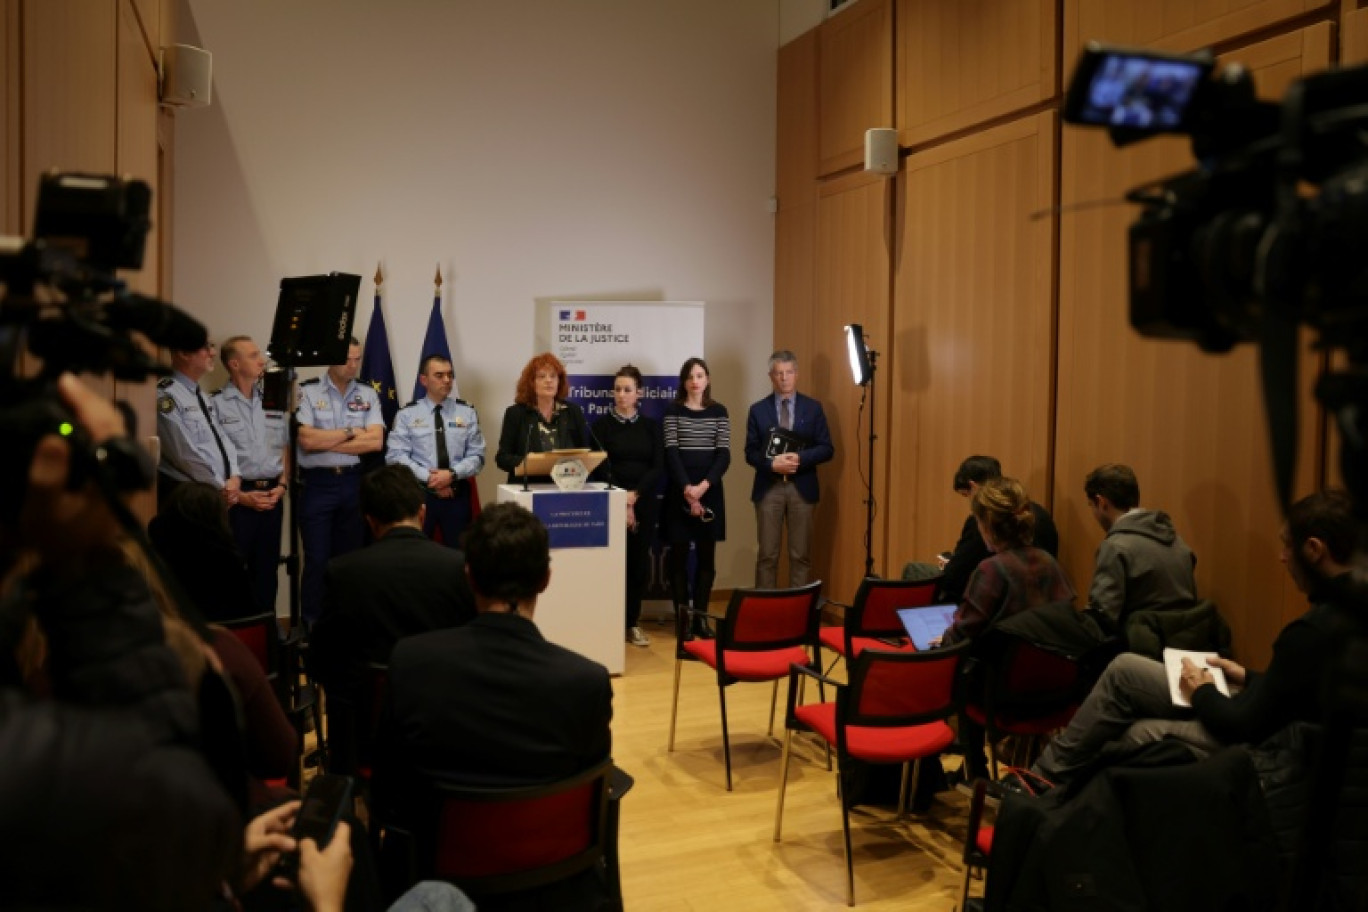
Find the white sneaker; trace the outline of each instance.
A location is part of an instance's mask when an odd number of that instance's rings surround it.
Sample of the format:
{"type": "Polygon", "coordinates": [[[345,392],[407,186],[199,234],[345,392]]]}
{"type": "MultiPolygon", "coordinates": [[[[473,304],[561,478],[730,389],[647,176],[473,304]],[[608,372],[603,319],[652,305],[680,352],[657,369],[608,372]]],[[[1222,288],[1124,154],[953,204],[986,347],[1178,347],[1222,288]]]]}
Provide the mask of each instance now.
{"type": "Polygon", "coordinates": [[[627,629],[626,642],[631,645],[639,647],[645,647],[649,645],[650,641],[648,637],[638,625],[627,629]]]}

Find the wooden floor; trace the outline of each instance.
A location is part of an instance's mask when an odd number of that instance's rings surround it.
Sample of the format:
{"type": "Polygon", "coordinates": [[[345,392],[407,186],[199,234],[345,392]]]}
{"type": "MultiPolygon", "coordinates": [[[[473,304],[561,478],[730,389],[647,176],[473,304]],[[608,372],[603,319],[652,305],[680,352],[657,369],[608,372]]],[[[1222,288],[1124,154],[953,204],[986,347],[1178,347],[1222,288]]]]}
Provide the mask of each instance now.
{"type": "MultiPolygon", "coordinates": [[[[834,909],[846,907],[840,811],[834,781],[815,742],[795,742],[785,806],[782,843],[772,841],[780,761],[783,687],[776,722],[776,739],[767,738],[771,685],[737,684],[727,689],[735,791],[725,791],[719,704],[713,671],[697,663],[684,663],[675,752],[666,752],[674,668],[672,632],[659,622],[642,624],[652,641],[648,648],[628,648],[624,675],[614,679],[613,759],[637,781],[623,802],[620,838],[621,871],[625,907],[632,912],[695,910],[707,912],[834,909]]],[[[968,799],[959,792],[940,794],[929,813],[896,822],[891,811],[859,808],[852,813],[856,905],[858,909],[949,912],[957,906],[963,874],[960,864],[968,799]]],[[[981,894],[981,881],[970,892],[981,894]]]]}

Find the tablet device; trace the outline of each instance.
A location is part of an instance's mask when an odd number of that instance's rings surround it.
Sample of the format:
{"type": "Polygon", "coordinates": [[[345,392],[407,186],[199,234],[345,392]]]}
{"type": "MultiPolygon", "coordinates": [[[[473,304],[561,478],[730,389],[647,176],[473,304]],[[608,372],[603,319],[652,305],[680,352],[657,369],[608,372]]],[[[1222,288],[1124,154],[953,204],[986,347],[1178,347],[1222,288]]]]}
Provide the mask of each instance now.
{"type": "Polygon", "coordinates": [[[954,604],[895,609],[911,640],[918,651],[930,650],[932,640],[943,635],[951,625],[958,606],[954,604]]]}

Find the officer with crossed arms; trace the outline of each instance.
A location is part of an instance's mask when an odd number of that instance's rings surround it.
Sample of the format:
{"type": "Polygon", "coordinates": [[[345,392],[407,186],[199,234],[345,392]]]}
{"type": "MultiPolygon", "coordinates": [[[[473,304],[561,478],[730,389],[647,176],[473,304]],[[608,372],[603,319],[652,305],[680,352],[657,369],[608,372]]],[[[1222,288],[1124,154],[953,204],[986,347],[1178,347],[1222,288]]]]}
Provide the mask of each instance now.
{"type": "Polygon", "coordinates": [[[484,466],[486,445],[474,408],[459,398],[450,397],[454,379],[453,364],[439,353],[424,356],[420,370],[420,382],[428,394],[397,412],[388,441],[386,463],[407,466],[427,491],[423,532],[431,537],[436,528],[441,528],[443,542],[450,547],[458,547],[461,535],[472,520],[471,480],[484,466]]]}

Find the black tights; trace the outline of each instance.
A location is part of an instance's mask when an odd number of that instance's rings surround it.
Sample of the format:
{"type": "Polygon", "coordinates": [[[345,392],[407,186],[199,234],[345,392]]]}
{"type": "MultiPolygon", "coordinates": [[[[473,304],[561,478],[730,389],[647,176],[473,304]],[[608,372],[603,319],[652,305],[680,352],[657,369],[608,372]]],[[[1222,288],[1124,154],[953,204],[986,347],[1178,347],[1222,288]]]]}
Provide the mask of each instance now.
{"type": "Polygon", "coordinates": [[[710,539],[693,541],[696,558],[696,565],[691,587],[687,575],[687,565],[689,553],[688,542],[679,542],[672,544],[670,555],[672,598],[677,608],[686,607],[690,604],[690,589],[692,593],[692,605],[698,612],[706,612],[715,579],[715,556],[716,542],[710,539]]]}

